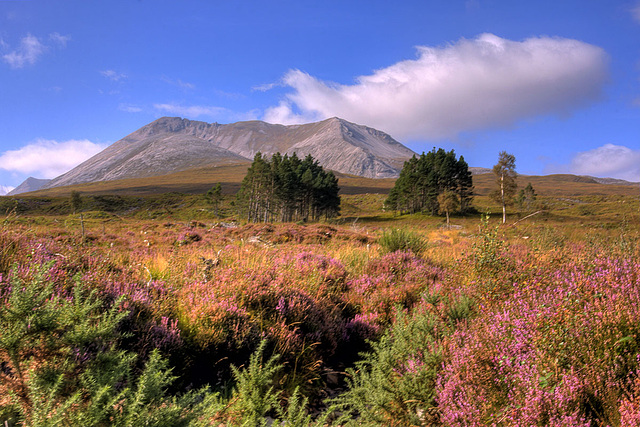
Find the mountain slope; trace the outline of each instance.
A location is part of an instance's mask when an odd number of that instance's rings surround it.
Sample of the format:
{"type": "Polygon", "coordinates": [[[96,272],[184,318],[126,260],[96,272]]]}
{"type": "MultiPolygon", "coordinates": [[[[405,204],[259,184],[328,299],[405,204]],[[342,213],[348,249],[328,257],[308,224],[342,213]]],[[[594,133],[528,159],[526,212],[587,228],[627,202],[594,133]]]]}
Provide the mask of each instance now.
{"type": "Polygon", "coordinates": [[[9,195],[15,195],[28,192],[36,191],[46,186],[50,181],[49,179],[38,179],[33,177],[29,177],[24,181],[17,187],[11,191],[6,194],[9,195]]]}
{"type": "Polygon", "coordinates": [[[268,156],[278,152],[291,154],[295,152],[300,158],[310,154],[323,166],[338,172],[373,178],[388,178],[397,176],[404,162],[412,156],[413,152],[383,132],[336,118],[303,125],[284,126],[255,121],[221,124],[166,117],[154,121],[113,144],[75,168],[51,181],[46,188],[100,181],[157,176],[200,167],[220,165],[250,161],[258,151],[268,156]]]}

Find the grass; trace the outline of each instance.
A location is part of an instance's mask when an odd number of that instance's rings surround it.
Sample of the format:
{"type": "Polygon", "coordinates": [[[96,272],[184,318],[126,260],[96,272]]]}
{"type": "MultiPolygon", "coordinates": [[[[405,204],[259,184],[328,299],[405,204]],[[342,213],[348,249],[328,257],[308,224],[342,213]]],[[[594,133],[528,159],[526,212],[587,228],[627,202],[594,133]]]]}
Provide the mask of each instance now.
{"type": "MultiPolygon", "coordinates": [[[[256,418],[280,417],[284,408],[304,402],[321,426],[342,415],[340,425],[401,425],[400,419],[415,425],[631,425],[640,397],[640,328],[640,286],[637,261],[640,256],[640,220],[636,187],[601,185],[560,176],[532,182],[539,196],[535,209],[543,212],[518,222],[531,213],[509,208],[508,225],[501,225],[501,209],[483,193],[483,180],[477,178],[474,208],[490,217],[483,224],[479,214],[451,217],[452,229],[444,228],[445,218],[419,214],[398,216],[381,210],[388,182],[366,185],[367,180],[353,178],[354,186],[344,192],[342,216],[328,223],[292,224],[245,224],[235,221],[232,194],[225,194],[218,219],[201,195],[224,176],[213,172],[202,179],[202,193],[84,194],[86,239],[80,240],[79,216],[72,214],[66,193],[0,198],[0,209],[5,213],[0,230],[0,308],[10,307],[9,295],[40,273],[60,305],[69,303],[78,283],[95,294],[103,308],[118,300],[123,314],[112,341],[75,348],[86,360],[72,353],[37,351],[37,363],[25,362],[35,377],[47,378],[49,368],[59,362],[80,378],[97,360],[97,347],[134,355],[129,387],[136,384],[144,365],[159,351],[176,378],[167,392],[173,401],[202,386],[217,394],[197,398],[199,402],[215,401],[221,410],[193,425],[240,423],[241,410],[271,399],[256,418]],[[279,354],[278,368],[260,372],[250,355],[258,349],[264,356],[279,354]],[[412,252],[394,252],[387,239],[399,243],[428,242],[412,252]],[[256,379],[267,385],[268,394],[253,394],[242,387],[256,379]]],[[[17,413],[0,395],[0,422],[17,419],[17,413]]],[[[297,417],[303,425],[312,425],[303,404],[297,417]]],[[[225,171],[230,181],[241,166],[230,166],[225,171]]],[[[192,185],[195,178],[185,172],[183,185],[192,185]]],[[[8,367],[3,351],[0,347],[0,363],[8,367]]],[[[63,408],[62,401],[53,401],[51,408],[63,408]]],[[[90,400],[90,392],[77,395],[90,400]]],[[[80,402],[68,410],[81,410],[80,402]]]]}

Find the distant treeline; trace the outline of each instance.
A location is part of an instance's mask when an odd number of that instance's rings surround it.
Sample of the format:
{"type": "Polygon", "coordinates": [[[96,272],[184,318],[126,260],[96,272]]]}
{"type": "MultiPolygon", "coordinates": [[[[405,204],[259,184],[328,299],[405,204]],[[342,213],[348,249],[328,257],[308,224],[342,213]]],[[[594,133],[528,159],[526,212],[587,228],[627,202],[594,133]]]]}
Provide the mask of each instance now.
{"type": "Polygon", "coordinates": [[[312,156],[308,155],[302,160],[294,153],[290,156],[277,153],[268,159],[257,153],[243,181],[237,197],[240,210],[249,222],[300,221],[317,220],[323,217],[330,218],[338,215],[340,203],[338,180],[331,171],[326,172],[312,156]]]}

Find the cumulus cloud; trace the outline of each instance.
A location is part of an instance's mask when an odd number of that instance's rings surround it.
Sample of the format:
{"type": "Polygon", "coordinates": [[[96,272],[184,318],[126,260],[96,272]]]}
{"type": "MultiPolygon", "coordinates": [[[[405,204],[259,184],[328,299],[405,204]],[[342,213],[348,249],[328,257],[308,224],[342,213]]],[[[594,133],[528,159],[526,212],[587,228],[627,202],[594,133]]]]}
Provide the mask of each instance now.
{"type": "Polygon", "coordinates": [[[358,78],[355,84],[347,85],[325,82],[299,70],[291,70],[283,77],[283,84],[293,89],[280,104],[265,111],[264,120],[272,122],[289,124],[313,121],[335,116],[384,130],[399,138],[434,139],[453,137],[462,132],[510,125],[524,118],[546,114],[567,115],[574,109],[599,98],[608,76],[608,55],[600,48],[577,40],[545,37],[530,38],[523,41],[510,41],[491,34],[483,34],[475,39],[462,39],[456,43],[440,47],[418,47],[418,59],[403,61],[358,78]]]}
{"type": "Polygon", "coordinates": [[[13,172],[33,175],[39,178],[54,178],[66,172],[104,149],[104,145],[94,143],[87,140],[71,140],[60,142],[41,139],[19,149],[7,151],[0,155],[0,169],[13,172]]]}
{"type": "Polygon", "coordinates": [[[154,104],[154,108],[163,112],[191,118],[203,116],[215,117],[227,112],[227,109],[221,107],[211,106],[186,106],[175,104],[154,104]]]}
{"type": "Polygon", "coordinates": [[[616,178],[634,182],[640,181],[640,150],[612,144],[606,144],[595,149],[578,153],[573,157],[570,164],[566,166],[558,168],[553,168],[557,171],[564,171],[579,175],[586,175],[600,177],[616,178]]]}
{"type": "MultiPolygon", "coordinates": [[[[26,65],[34,65],[40,57],[48,50],[53,47],[64,48],[71,37],[61,35],[58,33],[53,33],[49,35],[49,42],[42,42],[38,37],[28,34],[22,38],[18,47],[8,53],[4,54],[2,58],[10,67],[15,69],[22,68],[26,65]]],[[[3,41],[2,46],[5,49],[10,49],[9,45],[3,41]]]]}

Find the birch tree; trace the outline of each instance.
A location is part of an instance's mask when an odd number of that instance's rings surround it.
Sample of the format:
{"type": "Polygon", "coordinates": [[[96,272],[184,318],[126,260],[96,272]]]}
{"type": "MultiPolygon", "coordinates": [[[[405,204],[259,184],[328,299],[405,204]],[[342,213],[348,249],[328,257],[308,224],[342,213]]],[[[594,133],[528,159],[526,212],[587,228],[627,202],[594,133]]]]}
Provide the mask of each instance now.
{"type": "Polygon", "coordinates": [[[499,153],[499,159],[497,164],[493,168],[493,172],[496,178],[497,189],[493,191],[491,195],[493,199],[501,204],[503,215],[503,224],[506,223],[506,206],[512,203],[517,187],[516,179],[517,175],[515,171],[515,156],[504,151],[499,153]]]}

